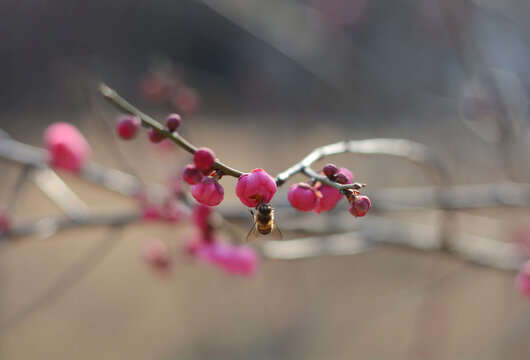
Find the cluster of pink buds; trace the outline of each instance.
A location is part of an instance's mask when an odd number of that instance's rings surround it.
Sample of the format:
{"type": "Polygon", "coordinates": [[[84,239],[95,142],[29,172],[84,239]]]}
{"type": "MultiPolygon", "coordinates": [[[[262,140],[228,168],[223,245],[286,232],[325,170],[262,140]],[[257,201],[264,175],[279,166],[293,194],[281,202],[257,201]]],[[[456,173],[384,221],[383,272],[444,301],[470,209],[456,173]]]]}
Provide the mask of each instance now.
{"type": "Polygon", "coordinates": [[[82,170],[83,166],[90,160],[91,153],[91,149],[87,141],[78,129],[69,123],[58,122],[51,125],[45,130],[44,137],[44,146],[48,153],[48,162],[51,166],[72,172],[77,173],[82,170]]]}
{"type": "Polygon", "coordinates": [[[253,275],[256,271],[259,263],[259,257],[256,251],[251,246],[238,246],[228,243],[215,235],[214,230],[211,225],[211,218],[212,208],[199,204],[194,209],[192,219],[201,234],[188,242],[187,247],[188,253],[197,259],[221,269],[229,274],[247,276],[253,275]]]}
{"type": "Polygon", "coordinates": [[[191,185],[191,194],[201,204],[209,206],[215,206],[221,203],[224,198],[224,190],[218,181],[222,175],[218,172],[214,171],[212,167],[215,161],[215,155],[211,149],[205,148],[198,148],[194,155],[194,165],[189,164],[185,167],[182,176],[185,182],[191,185]]]}
{"type": "Polygon", "coordinates": [[[143,76],[140,82],[140,95],[146,100],[153,103],[159,103],[168,102],[176,109],[188,115],[194,113],[200,108],[201,98],[197,91],[185,83],[182,70],[171,66],[163,66],[159,68],[151,70],[143,76]]]}
{"type": "MultiPolygon", "coordinates": [[[[317,182],[314,184],[298,183],[290,187],[288,193],[288,199],[291,205],[298,210],[306,212],[313,211],[319,213],[332,210],[343,196],[347,198],[350,204],[350,212],[353,216],[358,217],[365,216],[370,207],[371,203],[368,197],[359,195],[359,191],[352,189],[345,190],[342,194],[336,188],[323,183],[317,182]]],[[[328,179],[342,185],[353,183],[354,176],[352,172],[345,168],[339,168],[333,164],[327,164],[321,171],[328,179]]]]}

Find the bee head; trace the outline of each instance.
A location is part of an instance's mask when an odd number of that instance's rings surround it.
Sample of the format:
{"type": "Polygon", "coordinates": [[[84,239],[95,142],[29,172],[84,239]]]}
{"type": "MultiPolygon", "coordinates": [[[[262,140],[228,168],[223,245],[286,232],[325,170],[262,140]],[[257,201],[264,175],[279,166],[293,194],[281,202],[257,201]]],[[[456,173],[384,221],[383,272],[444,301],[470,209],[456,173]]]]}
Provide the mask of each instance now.
{"type": "Polygon", "coordinates": [[[272,209],[271,205],[264,202],[263,202],[259,205],[258,210],[259,212],[265,214],[266,214],[270,213],[272,209]]]}

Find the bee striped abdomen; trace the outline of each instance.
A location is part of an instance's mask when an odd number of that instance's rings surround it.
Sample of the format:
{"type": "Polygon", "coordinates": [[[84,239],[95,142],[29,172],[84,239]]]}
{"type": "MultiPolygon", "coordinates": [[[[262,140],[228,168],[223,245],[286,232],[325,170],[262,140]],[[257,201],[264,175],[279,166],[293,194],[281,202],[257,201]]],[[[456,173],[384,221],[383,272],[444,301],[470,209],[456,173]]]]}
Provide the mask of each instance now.
{"type": "Polygon", "coordinates": [[[256,226],[258,231],[259,232],[264,235],[265,235],[269,234],[272,230],[272,226],[271,224],[267,224],[265,225],[258,225],[256,226]]]}

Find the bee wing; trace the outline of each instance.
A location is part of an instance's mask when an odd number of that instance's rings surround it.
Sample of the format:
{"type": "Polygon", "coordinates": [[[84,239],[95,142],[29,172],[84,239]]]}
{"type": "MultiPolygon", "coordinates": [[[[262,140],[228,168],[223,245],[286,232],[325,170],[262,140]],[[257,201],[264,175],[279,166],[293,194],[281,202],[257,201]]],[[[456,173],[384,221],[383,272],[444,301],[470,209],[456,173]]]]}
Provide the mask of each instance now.
{"type": "Polygon", "coordinates": [[[271,232],[271,236],[276,240],[282,240],[283,236],[279,228],[278,228],[275,223],[271,232]]]}
{"type": "Polygon", "coordinates": [[[246,237],[246,241],[249,242],[255,239],[259,236],[259,233],[256,226],[256,223],[254,223],[254,225],[250,230],[246,237]]]}

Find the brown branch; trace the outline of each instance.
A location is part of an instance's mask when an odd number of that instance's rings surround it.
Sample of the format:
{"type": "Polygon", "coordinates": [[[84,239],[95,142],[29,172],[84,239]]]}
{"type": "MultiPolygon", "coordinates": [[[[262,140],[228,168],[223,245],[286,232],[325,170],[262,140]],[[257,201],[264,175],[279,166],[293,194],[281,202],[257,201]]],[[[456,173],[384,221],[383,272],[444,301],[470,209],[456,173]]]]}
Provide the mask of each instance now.
{"type": "MultiPolygon", "coordinates": [[[[113,104],[120,109],[138,117],[141,121],[143,126],[150,128],[166,138],[172,141],[180,147],[193,155],[197,149],[194,145],[189,142],[176,132],[171,132],[158,122],[151,117],[142,112],[123,98],[114,90],[102,83],[99,88],[102,95],[113,104]]],[[[243,172],[228,166],[217,160],[216,159],[212,167],[225,175],[232,176],[238,178],[243,174],[243,172]]]]}

